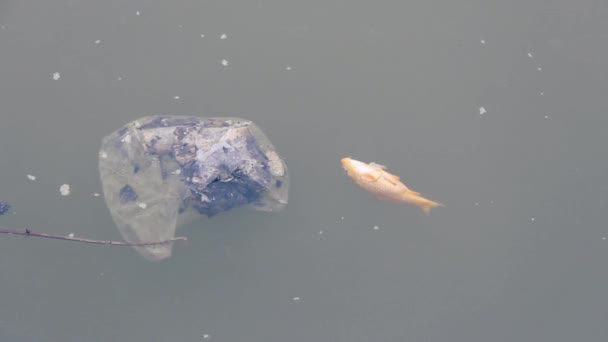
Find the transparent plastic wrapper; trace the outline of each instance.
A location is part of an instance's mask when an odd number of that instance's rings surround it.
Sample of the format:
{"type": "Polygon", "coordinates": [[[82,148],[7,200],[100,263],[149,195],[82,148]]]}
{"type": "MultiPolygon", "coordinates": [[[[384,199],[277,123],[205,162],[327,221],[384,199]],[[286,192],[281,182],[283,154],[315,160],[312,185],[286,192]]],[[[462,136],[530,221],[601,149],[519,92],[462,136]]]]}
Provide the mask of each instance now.
{"type": "MultiPolygon", "coordinates": [[[[99,169],[106,203],[119,230],[126,241],[133,243],[164,241],[175,237],[176,228],[202,216],[211,216],[236,207],[245,206],[258,210],[271,212],[283,209],[287,205],[289,180],[286,166],[267,137],[253,122],[238,118],[206,118],[175,116],[150,116],[136,120],[103,138],[99,154],[99,169]]],[[[170,257],[172,252],[172,242],[164,244],[134,247],[145,258],[155,261],[170,257]]]]}

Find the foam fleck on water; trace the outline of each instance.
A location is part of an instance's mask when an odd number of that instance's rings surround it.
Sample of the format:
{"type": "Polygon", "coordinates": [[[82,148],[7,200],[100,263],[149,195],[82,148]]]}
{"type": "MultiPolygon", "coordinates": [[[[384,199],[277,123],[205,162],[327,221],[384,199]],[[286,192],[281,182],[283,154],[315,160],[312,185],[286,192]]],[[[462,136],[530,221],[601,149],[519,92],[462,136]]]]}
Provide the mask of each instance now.
{"type": "Polygon", "coordinates": [[[70,185],[68,184],[62,184],[59,189],[62,196],[66,196],[70,194],[71,190],[70,189],[70,185]]]}

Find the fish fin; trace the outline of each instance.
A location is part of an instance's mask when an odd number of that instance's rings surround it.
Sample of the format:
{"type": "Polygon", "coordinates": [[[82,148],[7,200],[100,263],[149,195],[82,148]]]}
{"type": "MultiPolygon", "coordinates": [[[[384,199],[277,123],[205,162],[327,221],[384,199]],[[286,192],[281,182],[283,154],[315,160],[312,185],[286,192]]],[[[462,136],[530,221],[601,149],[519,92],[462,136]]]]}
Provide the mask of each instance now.
{"type": "Polygon", "coordinates": [[[384,174],[384,175],[387,180],[388,181],[394,185],[398,185],[400,181],[400,177],[396,175],[389,173],[385,171],[384,174]]]}
{"type": "Polygon", "coordinates": [[[372,162],[368,164],[370,165],[370,166],[381,169],[381,170],[385,170],[388,168],[384,165],[373,162],[372,162]]]}
{"type": "Polygon", "coordinates": [[[369,173],[365,173],[360,176],[362,177],[369,181],[376,182],[380,179],[380,175],[369,173]]]}
{"type": "Polygon", "coordinates": [[[423,211],[427,216],[430,215],[430,212],[432,208],[439,207],[444,207],[444,205],[440,203],[429,200],[425,201],[427,202],[421,204],[420,206],[423,211]]]}
{"type": "Polygon", "coordinates": [[[406,189],[403,193],[419,196],[421,195],[420,193],[412,190],[406,187],[406,189]]]}

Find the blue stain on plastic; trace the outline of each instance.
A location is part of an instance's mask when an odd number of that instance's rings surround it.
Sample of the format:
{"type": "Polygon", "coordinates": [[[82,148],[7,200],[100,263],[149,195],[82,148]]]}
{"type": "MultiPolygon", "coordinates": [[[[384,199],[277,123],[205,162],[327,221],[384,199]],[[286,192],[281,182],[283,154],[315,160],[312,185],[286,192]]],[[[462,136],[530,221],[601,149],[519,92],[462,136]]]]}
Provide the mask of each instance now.
{"type": "Polygon", "coordinates": [[[136,200],[138,196],[131,186],[127,185],[126,185],[120,190],[119,194],[120,202],[123,204],[130,202],[132,202],[136,200]]]}
{"type": "Polygon", "coordinates": [[[8,203],[4,201],[0,201],[0,215],[2,215],[7,212],[10,208],[11,207],[8,203]]]}

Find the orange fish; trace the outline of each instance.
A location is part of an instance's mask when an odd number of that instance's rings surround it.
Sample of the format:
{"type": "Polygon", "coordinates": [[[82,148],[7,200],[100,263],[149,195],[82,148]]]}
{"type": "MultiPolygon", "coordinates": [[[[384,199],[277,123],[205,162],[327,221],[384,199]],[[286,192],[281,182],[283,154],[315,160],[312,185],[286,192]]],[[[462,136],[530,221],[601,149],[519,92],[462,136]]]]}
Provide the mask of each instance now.
{"type": "Polygon", "coordinates": [[[354,182],[362,188],[373,194],[379,199],[411,204],[421,208],[425,214],[429,214],[431,209],[439,206],[443,206],[443,204],[429,200],[421,196],[418,192],[411,190],[404,184],[400,181],[400,177],[387,172],[385,166],[373,162],[369,164],[346,157],[340,160],[342,165],[354,182]]]}

